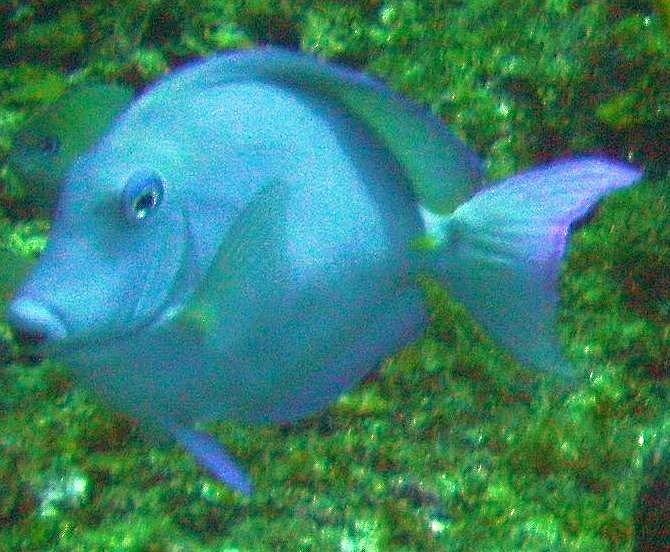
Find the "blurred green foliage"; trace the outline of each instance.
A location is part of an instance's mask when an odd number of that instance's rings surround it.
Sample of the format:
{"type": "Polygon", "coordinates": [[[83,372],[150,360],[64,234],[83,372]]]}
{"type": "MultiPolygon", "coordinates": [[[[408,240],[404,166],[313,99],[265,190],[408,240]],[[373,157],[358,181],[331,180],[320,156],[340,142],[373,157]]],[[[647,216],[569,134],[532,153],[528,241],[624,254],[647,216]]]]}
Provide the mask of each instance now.
{"type": "MultiPolygon", "coordinates": [[[[270,43],[302,49],[367,70],[411,98],[428,105],[485,159],[491,178],[502,177],[550,158],[594,150],[643,165],[649,178],[642,185],[608,199],[594,219],[575,235],[564,272],[562,328],[568,356],[584,373],[583,382],[570,391],[515,364],[478,329],[467,313],[432,282],[425,282],[434,321],[425,338],[388,361],[377,376],[322,413],[288,427],[246,428],[222,422],[212,429],[250,470],[259,491],[245,500],[200,472],[187,455],[175,449],[150,448],[129,421],[112,414],[85,391],[72,386],[66,369],[46,361],[30,367],[3,325],[5,366],[0,371],[0,549],[7,550],[587,550],[627,550],[633,545],[638,492],[645,483],[644,464],[668,437],[667,415],[670,365],[670,177],[670,38],[655,2],[555,0],[528,2],[380,0],[333,2],[301,0],[114,0],[7,0],[0,5],[0,166],[27,114],[57,98],[70,85],[89,80],[126,83],[140,90],[174,66],[217,51],[270,43]]],[[[40,253],[48,223],[30,219],[30,198],[21,194],[21,183],[4,165],[0,171],[0,256],[3,305],[18,281],[18,267],[40,253]]]]}

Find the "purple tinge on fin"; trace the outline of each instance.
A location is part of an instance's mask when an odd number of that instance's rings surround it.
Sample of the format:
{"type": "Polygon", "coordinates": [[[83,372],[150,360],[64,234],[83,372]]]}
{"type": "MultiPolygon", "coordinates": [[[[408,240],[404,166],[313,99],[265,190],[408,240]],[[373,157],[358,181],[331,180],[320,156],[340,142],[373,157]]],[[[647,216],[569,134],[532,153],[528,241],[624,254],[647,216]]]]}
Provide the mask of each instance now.
{"type": "Polygon", "coordinates": [[[253,486],[249,477],[236,463],[220,444],[215,441],[212,437],[205,433],[179,426],[175,424],[170,424],[170,431],[178,442],[195,457],[198,463],[217,479],[228,485],[246,496],[250,496],[253,491],[253,486]]]}
{"type": "Polygon", "coordinates": [[[641,178],[643,172],[627,164],[600,157],[585,157],[559,161],[533,169],[507,179],[488,191],[493,192],[492,198],[498,196],[520,206],[530,222],[550,226],[549,240],[552,247],[547,247],[546,251],[562,258],[570,231],[580,224],[596,207],[600,199],[618,189],[630,186],[641,178]]]}
{"type": "Polygon", "coordinates": [[[447,285],[491,335],[521,361],[545,370],[571,376],[572,369],[562,356],[557,332],[560,270],[571,231],[596,207],[600,199],[617,189],[632,185],[641,177],[642,172],[626,164],[596,157],[560,161],[536,168],[504,180],[479,193],[456,210],[447,222],[445,233],[448,245],[440,262],[447,285]]]}

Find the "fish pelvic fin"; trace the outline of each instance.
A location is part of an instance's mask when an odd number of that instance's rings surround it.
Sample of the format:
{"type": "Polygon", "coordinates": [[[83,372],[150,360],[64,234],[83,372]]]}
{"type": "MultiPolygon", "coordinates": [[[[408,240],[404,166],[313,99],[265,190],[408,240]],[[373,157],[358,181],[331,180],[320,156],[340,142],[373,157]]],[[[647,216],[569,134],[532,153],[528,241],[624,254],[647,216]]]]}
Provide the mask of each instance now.
{"type": "Polygon", "coordinates": [[[559,288],[560,271],[572,231],[595,209],[601,199],[618,189],[632,185],[641,178],[642,172],[626,164],[597,157],[585,157],[552,163],[506,179],[479,193],[446,217],[422,212],[430,244],[432,248],[433,269],[437,276],[493,338],[520,361],[538,369],[574,379],[574,369],[562,354],[558,332],[559,288]]]}
{"type": "Polygon", "coordinates": [[[177,442],[195,457],[196,461],[214,477],[245,496],[250,496],[253,492],[253,485],[250,478],[242,468],[238,466],[236,462],[228,452],[211,436],[206,433],[194,430],[175,423],[171,423],[166,426],[177,442]]]}

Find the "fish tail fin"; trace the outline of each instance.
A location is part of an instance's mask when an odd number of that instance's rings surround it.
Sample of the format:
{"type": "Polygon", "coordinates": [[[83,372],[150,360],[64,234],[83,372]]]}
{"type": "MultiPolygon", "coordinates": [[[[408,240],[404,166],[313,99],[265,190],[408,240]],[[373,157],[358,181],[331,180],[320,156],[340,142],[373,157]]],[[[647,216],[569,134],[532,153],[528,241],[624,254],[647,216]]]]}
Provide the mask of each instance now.
{"type": "Polygon", "coordinates": [[[631,185],[641,178],[641,171],[625,164],[596,157],[586,157],[545,165],[502,181],[476,195],[447,216],[424,216],[428,233],[435,245],[433,269],[439,278],[493,338],[507,349],[519,360],[542,370],[574,378],[574,370],[562,355],[558,333],[559,275],[571,232],[593,211],[601,199],[617,189],[631,185]]]}

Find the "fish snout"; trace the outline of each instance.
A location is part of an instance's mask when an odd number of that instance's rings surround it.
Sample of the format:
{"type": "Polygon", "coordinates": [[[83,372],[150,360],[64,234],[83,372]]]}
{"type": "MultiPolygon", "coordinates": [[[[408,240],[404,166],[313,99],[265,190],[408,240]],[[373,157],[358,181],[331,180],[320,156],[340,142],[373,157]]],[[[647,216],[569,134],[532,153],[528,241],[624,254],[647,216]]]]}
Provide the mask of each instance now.
{"type": "Polygon", "coordinates": [[[64,339],[67,333],[63,320],[48,307],[30,298],[18,297],[10,304],[8,312],[8,321],[20,343],[31,346],[43,345],[64,339]]]}

